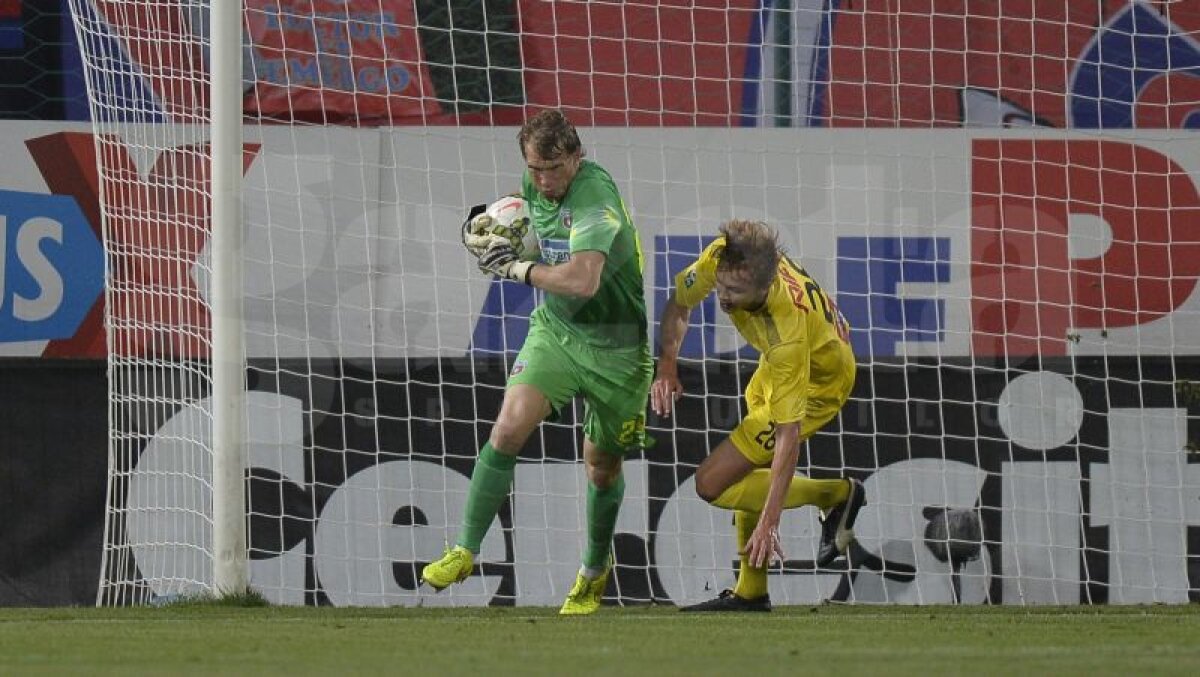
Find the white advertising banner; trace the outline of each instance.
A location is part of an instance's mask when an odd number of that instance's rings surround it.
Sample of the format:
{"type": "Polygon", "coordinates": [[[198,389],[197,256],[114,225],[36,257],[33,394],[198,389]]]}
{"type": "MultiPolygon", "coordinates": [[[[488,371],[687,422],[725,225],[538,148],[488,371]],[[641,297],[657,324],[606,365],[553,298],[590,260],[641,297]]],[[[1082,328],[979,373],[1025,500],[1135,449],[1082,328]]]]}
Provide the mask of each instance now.
{"type": "MultiPolygon", "coordinates": [[[[649,311],[654,317],[675,269],[728,217],[762,219],[779,228],[785,246],[832,294],[850,322],[859,359],[930,356],[1195,354],[1200,348],[1200,297],[1194,291],[1200,272],[1199,198],[1200,140],[1165,132],[1070,133],[1052,130],[886,130],[589,128],[581,131],[588,155],[612,172],[642,235],[649,311]]],[[[512,128],[446,127],[366,129],[267,126],[247,128],[245,188],[245,306],[250,357],[450,357],[474,350],[506,350],[503,314],[513,315],[513,288],[480,275],[459,242],[459,226],[468,207],[516,190],[523,167],[512,128]]],[[[0,215],[5,230],[5,286],[0,302],[0,355],[99,356],[77,331],[98,331],[84,318],[101,300],[96,168],[81,150],[90,144],[88,130],[59,124],[3,122],[0,215]],[[61,159],[63,147],[77,151],[72,163],[61,159]],[[55,340],[75,347],[48,350],[55,340]]],[[[140,172],[123,197],[155,189],[169,199],[187,170],[132,146],[123,160],[140,172]]],[[[179,254],[190,273],[159,280],[205,298],[208,283],[205,238],[192,237],[179,254]]],[[[207,225],[196,200],[179,200],[164,209],[154,237],[169,237],[172,214],[182,223],[207,225]]],[[[697,328],[719,349],[735,349],[739,340],[728,325],[697,328]]],[[[121,269],[119,253],[109,267],[121,269]]]]}

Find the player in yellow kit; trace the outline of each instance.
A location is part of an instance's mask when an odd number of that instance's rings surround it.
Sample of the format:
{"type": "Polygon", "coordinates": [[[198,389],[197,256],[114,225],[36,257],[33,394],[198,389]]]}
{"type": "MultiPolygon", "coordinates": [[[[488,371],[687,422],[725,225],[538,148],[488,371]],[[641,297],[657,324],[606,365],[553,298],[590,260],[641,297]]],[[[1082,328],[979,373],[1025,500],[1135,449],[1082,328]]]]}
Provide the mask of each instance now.
{"type": "Polygon", "coordinates": [[[770,611],[767,587],[767,566],[774,557],[784,557],[777,530],[783,509],[813,504],[822,510],[822,538],[816,562],[823,567],[845,552],[853,538],[853,523],[865,501],[864,488],[857,479],[814,480],[795,473],[801,443],[835,416],[848,399],[855,377],[855,361],[849,342],[849,327],[834,304],[806,271],[781,253],[776,233],[764,223],[734,220],[721,226],[721,235],[675,278],[675,289],[662,314],[662,351],[651,391],[651,409],[666,417],[683,390],[675,365],[692,309],[715,289],[721,309],[728,314],[744,339],[760,352],[759,365],[745,391],[748,415],[700,464],[695,477],[697,494],[712,505],[735,511],[740,567],[736,587],[709,601],[687,607],[682,611],[770,611]]]}

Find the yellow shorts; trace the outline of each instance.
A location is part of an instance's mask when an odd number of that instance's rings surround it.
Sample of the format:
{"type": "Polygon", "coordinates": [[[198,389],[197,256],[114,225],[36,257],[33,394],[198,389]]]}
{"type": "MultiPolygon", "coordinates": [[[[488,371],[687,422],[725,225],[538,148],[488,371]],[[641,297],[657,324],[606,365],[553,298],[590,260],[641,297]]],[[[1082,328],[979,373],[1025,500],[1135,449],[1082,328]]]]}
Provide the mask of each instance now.
{"type": "MultiPolygon", "coordinates": [[[[770,466],[773,457],[776,439],[777,422],[770,420],[769,410],[757,370],[747,386],[745,397],[749,412],[729,437],[741,454],[756,466],[770,466]]],[[[829,382],[818,386],[810,386],[806,409],[799,423],[800,427],[799,442],[805,441],[836,416],[848,399],[855,380],[855,367],[851,359],[846,372],[829,382]]]]}

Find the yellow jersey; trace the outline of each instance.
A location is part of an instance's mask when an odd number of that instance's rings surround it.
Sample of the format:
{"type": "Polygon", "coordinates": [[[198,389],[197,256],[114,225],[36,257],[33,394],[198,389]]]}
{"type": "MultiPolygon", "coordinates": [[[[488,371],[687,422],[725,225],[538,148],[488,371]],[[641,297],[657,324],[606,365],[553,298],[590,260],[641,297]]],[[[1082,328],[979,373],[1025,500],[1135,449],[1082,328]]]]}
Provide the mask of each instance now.
{"type": "MultiPolygon", "coordinates": [[[[782,256],[776,277],[762,306],[754,311],[737,309],[729,315],[744,339],[760,352],[759,366],[751,385],[760,392],[746,394],[751,407],[766,406],[771,421],[779,424],[800,421],[808,409],[810,396],[822,400],[837,393],[847,393],[854,380],[855,364],[849,341],[849,326],[834,303],[804,269],[786,257],[782,256]]],[[[725,246],[725,237],[720,237],[707,246],[696,261],[675,276],[675,302],[690,309],[703,301],[715,288],[717,264],[725,246]]]]}

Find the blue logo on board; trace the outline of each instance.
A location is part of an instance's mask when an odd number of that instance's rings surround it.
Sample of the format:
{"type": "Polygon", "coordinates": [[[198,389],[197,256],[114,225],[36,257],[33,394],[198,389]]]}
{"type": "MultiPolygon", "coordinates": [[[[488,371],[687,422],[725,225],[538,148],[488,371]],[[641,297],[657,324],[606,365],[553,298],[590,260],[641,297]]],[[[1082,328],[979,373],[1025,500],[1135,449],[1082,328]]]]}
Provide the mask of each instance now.
{"type": "Polygon", "coordinates": [[[101,292],[104,284],[104,256],[102,247],[73,197],[0,190],[0,297],[0,342],[62,339],[73,336],[101,292]]]}

